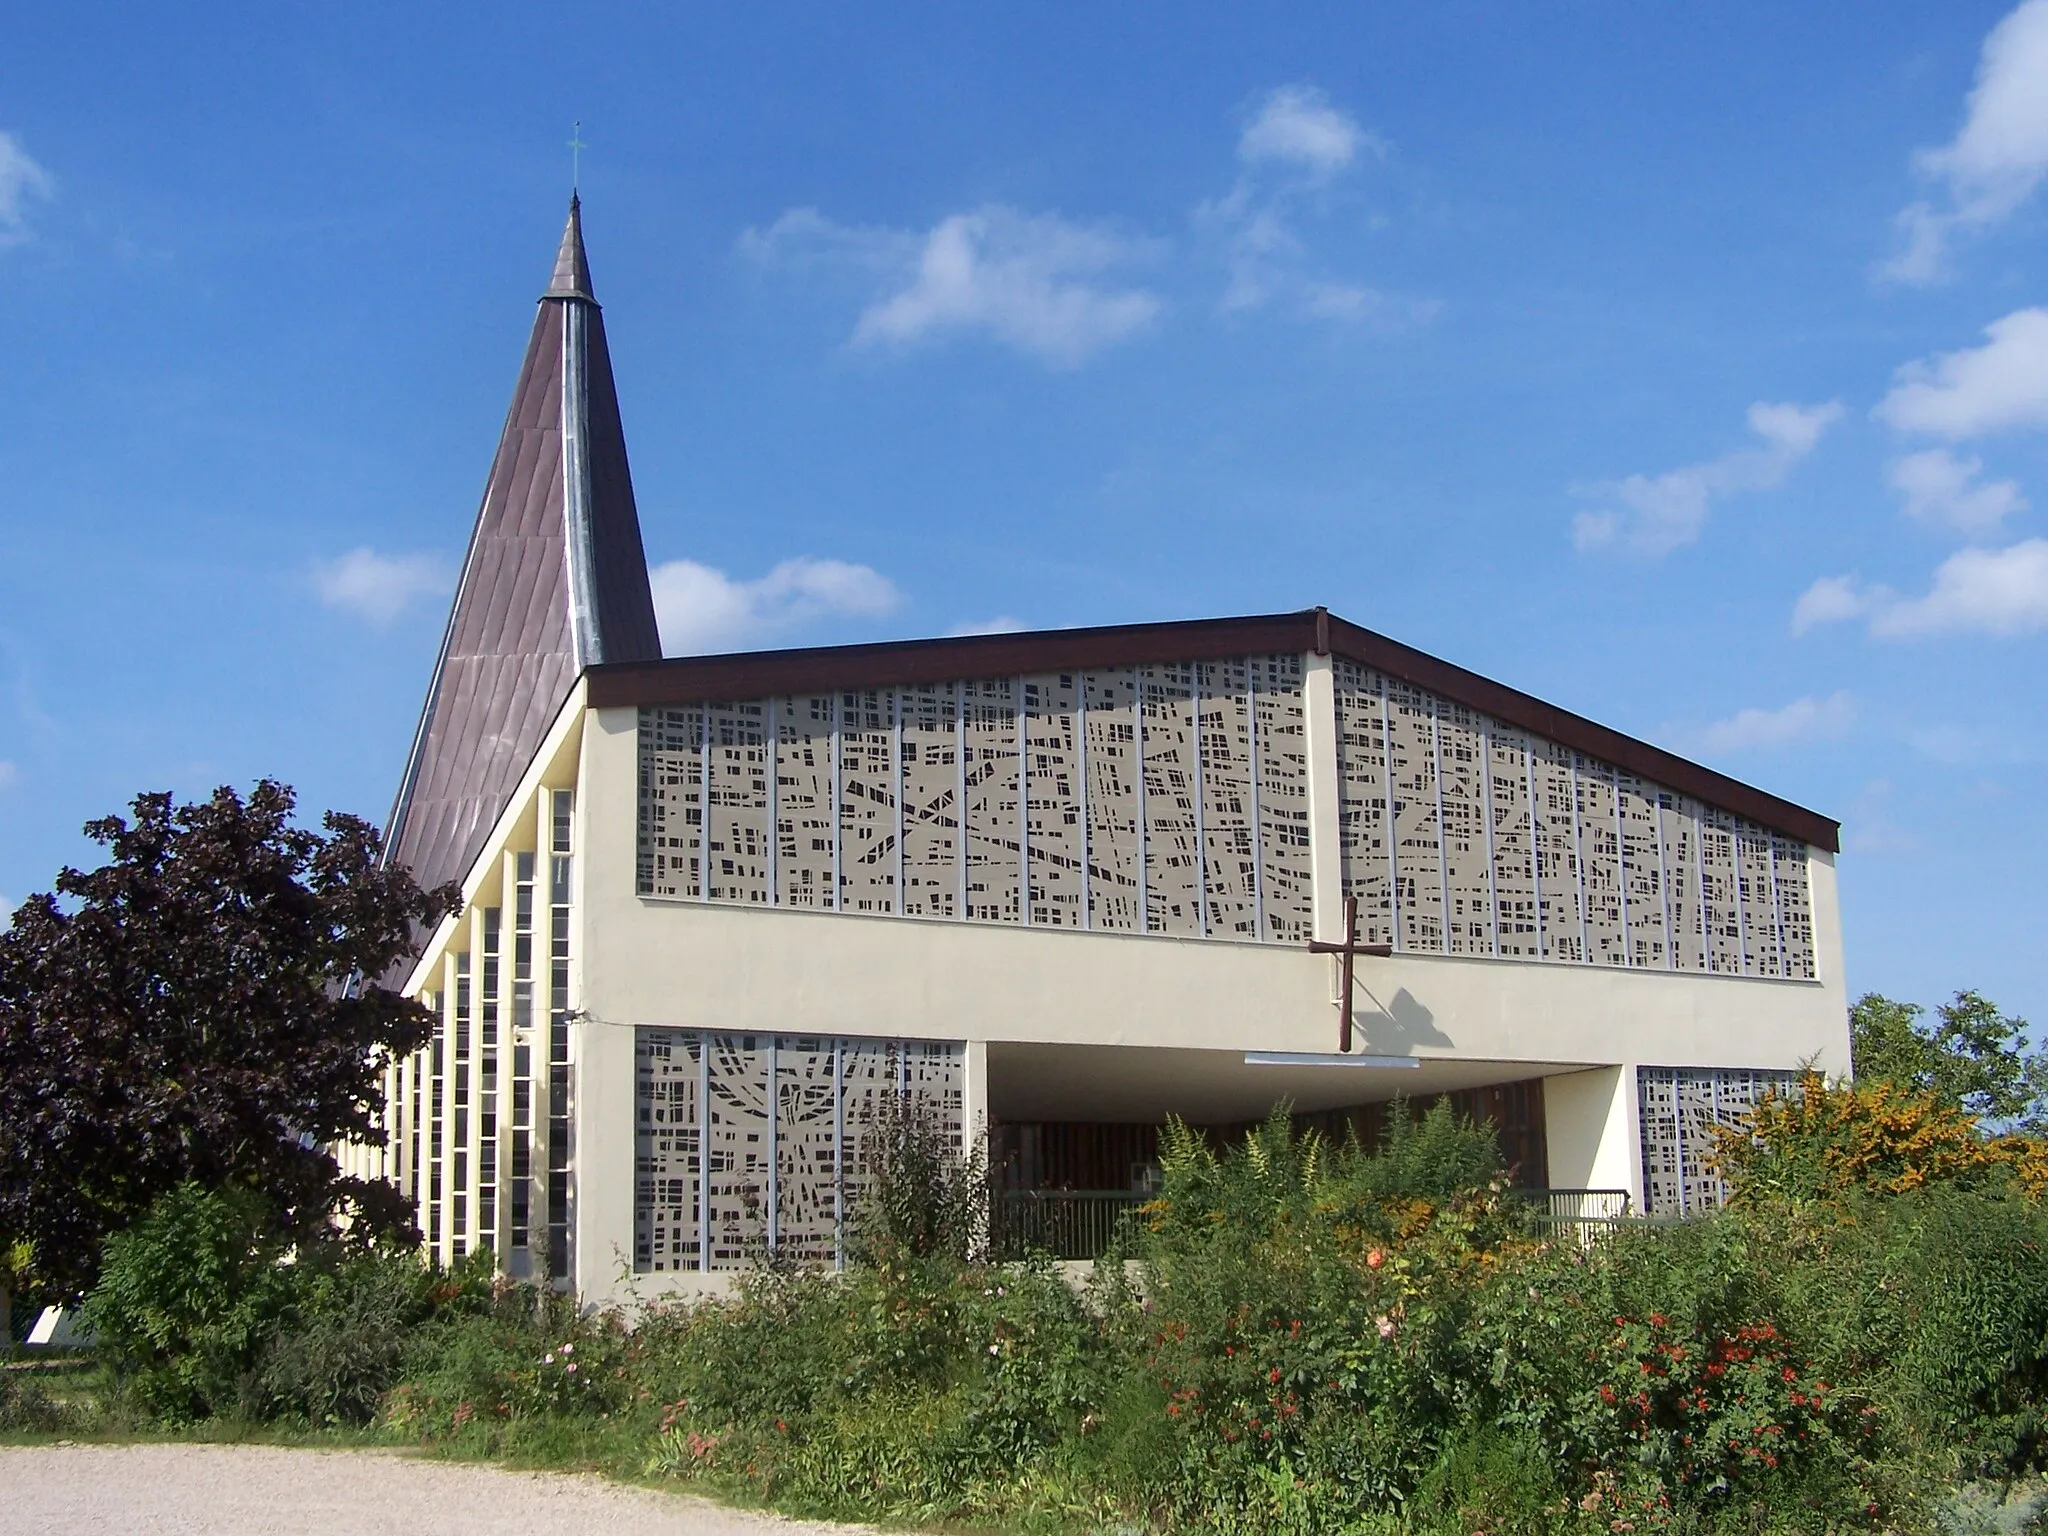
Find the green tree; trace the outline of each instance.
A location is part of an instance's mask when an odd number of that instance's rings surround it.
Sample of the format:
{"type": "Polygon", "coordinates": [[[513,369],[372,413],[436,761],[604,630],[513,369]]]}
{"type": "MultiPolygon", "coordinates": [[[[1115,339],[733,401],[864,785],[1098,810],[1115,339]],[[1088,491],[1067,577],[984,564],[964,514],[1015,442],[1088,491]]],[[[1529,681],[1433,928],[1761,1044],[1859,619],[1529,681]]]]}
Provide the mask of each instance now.
{"type": "Polygon", "coordinates": [[[135,799],[132,820],[109,816],[85,828],[111,855],[97,870],[62,870],[54,892],[31,897],[0,936],[0,1250],[26,1242],[38,1281],[73,1296],[91,1287],[104,1239],[126,1228],[166,1193],[185,1184],[260,1190],[284,1232],[319,1231],[341,1212],[358,1239],[407,1232],[410,1216],[395,1187],[344,1177],[326,1144],[374,1137],[384,1068],[430,1039],[432,1016],[382,983],[416,948],[418,932],[450,910],[454,888],[422,893],[406,870],[383,865],[378,831],[356,817],[329,813],[320,832],[294,824],[292,790],[264,780],[245,799],[224,787],[207,800],[179,805],[166,793],[135,799]]]}
{"type": "Polygon", "coordinates": [[[1971,989],[1936,1009],[1932,1027],[1923,1024],[1924,1008],[1871,993],[1859,998],[1850,1011],[1853,1068],[1859,1082],[1882,1081],[1933,1095],[1941,1105],[1967,1112],[1998,1127],[2036,1132],[2048,1127],[2048,1054],[2032,1047],[2025,1019],[2004,1016],[1996,1005],[1971,989]]]}

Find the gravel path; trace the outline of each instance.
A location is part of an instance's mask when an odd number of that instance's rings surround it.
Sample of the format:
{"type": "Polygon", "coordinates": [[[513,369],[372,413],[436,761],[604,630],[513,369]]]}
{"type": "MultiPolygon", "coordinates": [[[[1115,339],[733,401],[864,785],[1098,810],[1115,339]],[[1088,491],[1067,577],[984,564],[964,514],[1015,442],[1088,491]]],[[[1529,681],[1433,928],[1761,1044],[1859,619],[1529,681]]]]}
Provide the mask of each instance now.
{"type": "Polygon", "coordinates": [[[433,1462],[380,1451],[331,1451],[252,1446],[142,1444],[0,1447],[0,1533],[66,1536],[115,1532],[151,1536],[271,1536],[491,1536],[599,1532],[606,1536],[844,1536],[867,1528],[806,1522],[722,1507],[694,1498],[614,1485],[592,1476],[518,1472],[480,1465],[433,1462]]]}

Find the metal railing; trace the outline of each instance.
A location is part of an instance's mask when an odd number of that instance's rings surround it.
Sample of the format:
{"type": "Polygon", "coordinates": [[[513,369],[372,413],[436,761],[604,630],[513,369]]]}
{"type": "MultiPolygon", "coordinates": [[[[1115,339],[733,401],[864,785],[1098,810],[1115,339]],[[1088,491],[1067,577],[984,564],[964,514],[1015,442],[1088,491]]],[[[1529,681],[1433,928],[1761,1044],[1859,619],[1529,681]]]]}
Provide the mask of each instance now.
{"type": "Polygon", "coordinates": [[[1567,1230],[1584,1239],[1603,1229],[1613,1227],[1631,1215],[1630,1192],[1620,1189],[1566,1189],[1520,1188],[1509,1191],[1510,1198],[1523,1205],[1530,1220],[1538,1226],[1556,1230],[1567,1230]]]}
{"type": "Polygon", "coordinates": [[[1062,1260],[1093,1260],[1109,1250],[1120,1226],[1132,1211],[1152,1197],[1147,1193],[1125,1190],[1002,1190],[994,1203],[993,1247],[998,1258],[1020,1258],[1029,1253],[1045,1253],[1062,1260]]]}
{"type": "MultiPolygon", "coordinates": [[[[1153,1195],[1127,1190],[1006,1190],[998,1193],[992,1209],[992,1250],[999,1260],[1040,1252],[1061,1260],[1093,1260],[1109,1250],[1122,1225],[1153,1195]]],[[[1564,1189],[1518,1188],[1507,1191],[1508,1198],[1523,1209],[1530,1223],[1547,1231],[1588,1241],[1632,1215],[1630,1195],[1623,1189],[1564,1189]]]]}

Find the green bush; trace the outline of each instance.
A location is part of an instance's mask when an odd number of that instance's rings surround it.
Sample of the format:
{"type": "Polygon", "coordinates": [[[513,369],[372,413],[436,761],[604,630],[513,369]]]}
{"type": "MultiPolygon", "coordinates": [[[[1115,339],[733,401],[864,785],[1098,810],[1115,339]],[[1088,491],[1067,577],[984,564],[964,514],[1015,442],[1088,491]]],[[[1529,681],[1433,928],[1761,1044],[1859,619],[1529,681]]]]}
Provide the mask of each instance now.
{"type": "Polygon", "coordinates": [[[242,1189],[208,1190],[189,1183],[162,1197],[137,1224],[107,1240],[99,1282],[83,1303],[83,1321],[123,1387],[143,1409],[171,1423],[260,1411],[260,1366],[264,1344],[293,1289],[271,1211],[261,1197],[242,1189]]]}
{"type": "Polygon", "coordinates": [[[2048,1237],[2048,1208],[2007,1185],[1982,1190],[1939,1183],[1889,1199],[1864,1198],[1822,1215],[1754,1212],[1740,1224],[1762,1248],[1781,1314],[1808,1336],[1833,1380],[1854,1386],[1925,1453],[1953,1459],[1961,1473],[2010,1478],[2048,1465],[2048,1237]]]}
{"type": "Polygon", "coordinates": [[[400,1380],[419,1327],[462,1290],[405,1253],[358,1252],[341,1254],[303,1253],[287,1275],[284,1301],[261,1342],[258,1381],[268,1413],[318,1425],[371,1423],[383,1394],[400,1380]]]}
{"type": "MultiPolygon", "coordinates": [[[[967,1258],[979,1172],[938,1143],[903,1137],[869,1163],[891,1170],[865,1224],[865,1260],[840,1273],[763,1264],[726,1299],[590,1316],[553,1291],[491,1280],[486,1259],[442,1273],[405,1254],[281,1253],[248,1197],[182,1190],[115,1246],[88,1310],[137,1401],[165,1421],[237,1413],[340,1426],[376,1417],[386,1435],[493,1454],[687,1478],[799,1512],[917,1522],[1000,1521],[1021,1530],[1105,1529],[1277,1533],[1759,1532],[1935,1529],[1941,1490],[1973,1476],[2002,1484],[2048,1463],[2048,1212],[2013,1180],[1815,1201],[1769,1201],[1685,1223],[1624,1223],[1587,1243],[1530,1227],[1502,1180],[1490,1134],[1443,1109],[1394,1116],[1378,1148],[1300,1133],[1280,1114],[1225,1151],[1180,1126],[1165,1134],[1162,1188],[1082,1293],[1047,1263],[992,1265],[967,1258]]],[[[0,1393],[0,1428],[50,1431],[52,1405],[14,1387],[0,1393]]]]}
{"type": "Polygon", "coordinates": [[[867,1109],[859,1142],[860,1182],[853,1201],[848,1233],[850,1255],[860,1265],[939,1257],[956,1261],[980,1252],[986,1242],[990,1215],[990,1184],[985,1152],[977,1147],[964,1154],[954,1144],[958,1129],[941,1120],[922,1100],[902,1094],[880,1096],[867,1109]]]}
{"type": "Polygon", "coordinates": [[[55,1433],[67,1427],[68,1419],[64,1403],[31,1374],[11,1372],[0,1373],[0,1434],[15,1433],[40,1434],[55,1433]]]}
{"type": "Polygon", "coordinates": [[[984,1501],[1013,1502],[1015,1484],[1036,1459],[1077,1438],[1108,1377],[1100,1328],[1073,1290],[1048,1269],[909,1262],[833,1274],[757,1274],[731,1300],[655,1315],[642,1324],[643,1372],[667,1405],[656,1463],[671,1470],[716,1471],[741,1477],[769,1494],[815,1506],[920,1516],[971,1512],[984,1501]]]}
{"type": "Polygon", "coordinates": [[[616,1313],[581,1315],[565,1296],[527,1285],[491,1284],[482,1265],[440,1286],[441,1303],[434,1316],[416,1330],[408,1351],[404,1381],[386,1396],[385,1421],[406,1433],[431,1437],[457,1432],[474,1423],[484,1427],[542,1420],[587,1424],[618,1414],[637,1395],[648,1395],[638,1379],[622,1319],[616,1313]]]}

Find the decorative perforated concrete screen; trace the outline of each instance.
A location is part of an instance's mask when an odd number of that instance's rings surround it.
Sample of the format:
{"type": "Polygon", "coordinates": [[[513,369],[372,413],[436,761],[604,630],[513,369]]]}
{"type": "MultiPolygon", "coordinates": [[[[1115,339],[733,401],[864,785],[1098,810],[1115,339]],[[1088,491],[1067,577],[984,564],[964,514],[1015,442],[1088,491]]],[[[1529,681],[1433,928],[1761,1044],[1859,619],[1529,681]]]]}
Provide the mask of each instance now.
{"type": "Polygon", "coordinates": [[[1301,657],[1281,654],[1194,665],[1162,665],[998,678],[841,694],[640,710],[639,893],[647,896],[996,923],[1294,943],[1308,938],[1310,897],[1306,734],[1301,657]]]}
{"type": "Polygon", "coordinates": [[[1346,893],[1359,899],[1361,939],[1411,951],[1804,979],[1816,977],[1805,845],[1353,662],[1334,661],[1339,752],[1340,830],[1346,893]]]}
{"type": "Polygon", "coordinates": [[[906,1095],[947,1128],[956,1150],[965,1147],[965,1048],[957,1042],[756,1035],[646,1028],[636,1030],[637,1102],[634,1268],[640,1272],[740,1269],[771,1253],[802,1264],[842,1262],[846,1220],[860,1197],[862,1139],[874,1107],[885,1096],[906,1095]]]}
{"type": "Polygon", "coordinates": [[[1727,1188],[1711,1169],[1717,1127],[1738,1127],[1765,1092],[1796,1090],[1797,1073],[1735,1069],[1638,1067],[1637,1076],[1646,1215],[1686,1215],[1720,1206],[1727,1188]]]}

